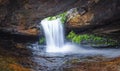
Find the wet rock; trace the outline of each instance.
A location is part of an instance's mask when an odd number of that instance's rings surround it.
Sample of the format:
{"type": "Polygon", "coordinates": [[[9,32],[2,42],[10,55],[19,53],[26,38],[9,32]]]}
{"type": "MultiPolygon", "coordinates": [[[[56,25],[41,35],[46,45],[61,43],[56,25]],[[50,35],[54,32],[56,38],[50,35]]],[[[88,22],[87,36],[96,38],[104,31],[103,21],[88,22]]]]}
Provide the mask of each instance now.
{"type": "Polygon", "coordinates": [[[20,43],[16,43],[15,46],[17,48],[25,48],[27,46],[24,44],[20,43]]]}
{"type": "Polygon", "coordinates": [[[120,11],[120,1],[118,0],[110,0],[112,1],[106,0],[68,0],[70,1],[62,0],[51,0],[47,1],[43,0],[6,0],[0,0],[0,31],[2,31],[7,32],[11,34],[26,35],[30,35],[36,36],[40,34],[42,34],[39,27],[39,23],[42,19],[47,17],[50,16],[54,16],[60,13],[70,10],[68,15],[68,19],[66,24],[68,29],[72,30],[71,29],[76,31],[77,32],[81,33],[82,32],[86,32],[103,33],[109,33],[113,32],[120,31],[119,28],[120,27],[119,23],[120,15],[119,17],[120,11]],[[107,27],[112,27],[110,28],[107,27]],[[115,24],[117,25],[114,25],[115,24]]]}
{"type": "Polygon", "coordinates": [[[50,16],[56,15],[65,11],[71,8],[72,8],[73,5],[77,0],[72,0],[68,1],[62,0],[52,0],[48,1],[40,0],[33,0],[35,1],[31,0],[0,0],[0,6],[1,4],[0,9],[1,9],[0,12],[0,31],[7,32],[11,34],[25,35],[32,36],[30,35],[37,36],[40,34],[42,34],[39,29],[41,29],[37,26],[39,26],[39,22],[44,18],[50,16]],[[71,4],[72,6],[70,6],[71,4]]]}
{"type": "MultiPolygon", "coordinates": [[[[68,17],[67,22],[67,27],[72,28],[79,28],[85,26],[90,25],[90,22],[93,18],[93,14],[91,13],[87,13],[84,15],[83,15],[86,11],[85,10],[81,10],[81,12],[79,13],[77,8],[74,8],[68,11],[67,19],[68,17]]],[[[80,10],[79,9],[79,11],[80,11],[80,10]]]]}
{"type": "Polygon", "coordinates": [[[31,55],[32,57],[32,51],[31,50],[27,48],[27,43],[20,43],[16,42],[10,38],[9,39],[5,37],[1,37],[3,38],[0,37],[1,40],[0,41],[0,70],[5,71],[34,71],[32,67],[36,66],[35,65],[35,64],[32,60],[31,55]]]}
{"type": "Polygon", "coordinates": [[[120,22],[118,19],[120,18],[120,16],[119,18],[120,12],[119,6],[120,2],[117,0],[112,1],[94,0],[90,0],[86,2],[81,4],[81,6],[74,8],[72,8],[72,9],[68,11],[68,15],[67,17],[68,19],[66,24],[67,30],[73,30],[79,33],[86,32],[97,33],[102,34],[100,33],[104,34],[102,33],[106,34],[110,34],[117,31],[118,32],[120,31],[119,27],[120,28],[119,22],[120,22]]]}
{"type": "Polygon", "coordinates": [[[5,32],[11,34],[12,35],[16,35],[29,36],[38,36],[40,32],[39,31],[38,29],[34,29],[33,27],[33,29],[29,29],[25,30],[26,29],[20,29],[23,27],[15,28],[7,28],[3,27],[5,28],[0,28],[1,33],[2,32],[5,32]]]}
{"type": "Polygon", "coordinates": [[[17,64],[9,64],[9,68],[14,71],[32,71],[32,69],[22,67],[21,65],[17,64]]]}
{"type": "MultiPolygon", "coordinates": [[[[109,60],[108,58],[106,62],[106,60],[100,61],[94,62],[96,61],[84,61],[86,62],[82,61],[84,62],[79,62],[75,64],[72,64],[72,66],[67,66],[63,68],[63,71],[119,71],[120,67],[120,59],[118,58],[114,58],[116,59],[111,59],[109,60]]],[[[94,58],[95,58],[95,57],[94,56],[94,58]]],[[[103,59],[104,59],[104,58],[103,57],[103,59]]]]}

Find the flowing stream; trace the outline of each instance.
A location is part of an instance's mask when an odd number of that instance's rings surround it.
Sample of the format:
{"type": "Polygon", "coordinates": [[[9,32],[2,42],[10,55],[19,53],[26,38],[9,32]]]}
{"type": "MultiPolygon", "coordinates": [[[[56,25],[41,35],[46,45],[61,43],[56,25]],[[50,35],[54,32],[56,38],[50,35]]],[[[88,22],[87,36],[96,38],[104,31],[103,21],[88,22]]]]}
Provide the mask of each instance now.
{"type": "Polygon", "coordinates": [[[120,49],[118,48],[119,49],[113,48],[115,49],[110,48],[106,49],[96,49],[89,46],[88,47],[80,45],[77,45],[73,43],[66,41],[65,42],[64,30],[64,26],[61,21],[59,17],[58,19],[52,20],[43,19],[40,24],[41,24],[44,32],[46,41],[46,45],[41,45],[37,42],[33,44],[28,48],[31,48],[32,49],[33,59],[32,57],[33,62],[34,62],[38,65],[33,68],[37,71],[64,71],[64,66],[65,68],[67,64],[68,67],[71,67],[71,62],[73,62],[77,60],[79,64],[79,60],[81,62],[91,61],[96,62],[94,61],[99,61],[99,57],[101,62],[101,58],[104,62],[104,60],[108,60],[112,58],[120,56],[120,49]],[[91,59],[88,58],[91,57],[91,59]]]}
{"type": "Polygon", "coordinates": [[[58,19],[49,21],[46,19],[42,20],[41,23],[42,26],[45,34],[46,42],[47,46],[46,44],[46,52],[59,53],[64,53],[73,52],[73,48],[76,49],[73,47],[77,47],[75,45],[71,45],[71,44],[64,41],[65,37],[64,39],[64,30],[63,25],[59,17],[58,19]]]}
{"type": "Polygon", "coordinates": [[[54,20],[50,20],[50,21],[46,19],[42,20],[41,23],[42,26],[45,34],[46,42],[47,46],[46,44],[46,52],[57,53],[65,53],[69,54],[67,53],[73,54],[77,54],[92,55],[96,55],[98,54],[108,56],[118,56],[119,54],[119,53],[118,49],[97,49],[91,48],[87,49],[84,47],[79,45],[79,46],[76,45],[72,43],[65,42],[64,39],[65,39],[64,34],[64,30],[63,25],[60,19],[61,18],[58,18],[54,20]]]}

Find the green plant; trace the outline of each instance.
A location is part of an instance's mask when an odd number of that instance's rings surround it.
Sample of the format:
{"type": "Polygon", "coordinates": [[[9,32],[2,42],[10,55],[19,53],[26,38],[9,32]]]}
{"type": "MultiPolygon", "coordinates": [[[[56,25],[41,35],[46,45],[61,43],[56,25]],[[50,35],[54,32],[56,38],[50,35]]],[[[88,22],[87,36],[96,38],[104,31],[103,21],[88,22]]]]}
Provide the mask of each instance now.
{"type": "Polygon", "coordinates": [[[47,17],[46,19],[50,21],[53,20],[57,19],[57,17],[55,16],[51,17],[47,17]]]}
{"type": "Polygon", "coordinates": [[[61,22],[64,23],[65,23],[66,19],[67,12],[63,12],[65,13],[62,13],[58,15],[50,17],[44,18],[48,20],[50,20],[48,21],[54,20],[58,18],[60,18],[61,22]]]}
{"type": "Polygon", "coordinates": [[[67,39],[70,39],[72,42],[79,43],[81,42],[81,37],[73,32],[72,30],[67,36],[67,39]]]}
{"type": "Polygon", "coordinates": [[[101,37],[90,34],[85,34],[79,35],[81,34],[76,34],[76,33],[72,31],[67,35],[67,39],[68,39],[75,43],[81,43],[85,41],[87,44],[96,45],[114,45],[118,44],[117,41],[116,41],[112,39],[101,37]]]}
{"type": "Polygon", "coordinates": [[[65,23],[66,19],[67,12],[65,12],[56,16],[58,17],[56,18],[60,18],[62,23],[65,23]]]}
{"type": "Polygon", "coordinates": [[[43,37],[39,39],[39,43],[42,44],[45,42],[45,38],[43,37]]]}

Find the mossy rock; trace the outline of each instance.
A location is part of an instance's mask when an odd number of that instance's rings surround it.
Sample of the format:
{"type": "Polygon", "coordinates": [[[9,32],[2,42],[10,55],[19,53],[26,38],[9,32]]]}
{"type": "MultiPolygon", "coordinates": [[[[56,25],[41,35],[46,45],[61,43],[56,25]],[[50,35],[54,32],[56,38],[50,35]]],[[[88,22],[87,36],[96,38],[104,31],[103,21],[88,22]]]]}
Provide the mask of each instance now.
{"type": "Polygon", "coordinates": [[[39,40],[39,44],[44,44],[45,42],[45,37],[41,37],[39,40]]]}
{"type": "Polygon", "coordinates": [[[65,13],[62,13],[58,15],[50,17],[44,18],[47,19],[49,21],[50,21],[60,18],[61,22],[64,24],[66,20],[67,12],[63,12],[65,13]]]}
{"type": "Polygon", "coordinates": [[[108,38],[97,36],[93,34],[76,34],[75,32],[71,31],[66,37],[66,38],[74,43],[87,45],[94,46],[109,46],[118,45],[119,43],[117,41],[110,38],[108,38]]]}

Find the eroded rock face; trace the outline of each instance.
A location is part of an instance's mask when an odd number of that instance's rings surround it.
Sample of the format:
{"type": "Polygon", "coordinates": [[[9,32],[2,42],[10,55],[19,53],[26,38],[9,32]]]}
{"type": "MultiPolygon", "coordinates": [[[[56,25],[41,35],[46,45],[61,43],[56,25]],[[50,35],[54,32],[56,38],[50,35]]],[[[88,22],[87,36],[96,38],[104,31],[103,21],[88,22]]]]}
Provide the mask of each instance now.
{"type": "MultiPolygon", "coordinates": [[[[87,12],[83,9],[84,10],[79,13],[78,9],[76,8],[74,8],[68,11],[67,20],[67,24],[66,22],[67,27],[72,28],[79,28],[85,26],[90,25],[90,21],[92,20],[94,15],[92,14],[94,13],[88,13],[90,12],[86,13],[87,12]],[[84,15],[82,14],[87,13],[84,15]]],[[[82,9],[81,8],[81,10],[82,10],[82,9]]]]}
{"type": "Polygon", "coordinates": [[[90,0],[88,1],[84,4],[77,8],[72,8],[74,9],[69,10],[68,19],[66,24],[68,28],[69,29],[74,30],[80,33],[80,32],[84,32],[88,31],[86,32],[101,33],[108,33],[106,34],[118,31],[120,31],[119,27],[120,28],[119,22],[120,22],[120,21],[119,21],[120,17],[118,17],[120,14],[120,1],[116,0],[109,1],[105,0],[107,1],[99,0],[90,0]]]}
{"type": "Polygon", "coordinates": [[[14,34],[30,35],[35,36],[40,34],[39,27],[39,22],[44,18],[50,16],[56,15],[65,11],[73,7],[73,4],[76,3],[77,0],[68,0],[70,1],[62,0],[0,0],[0,30],[5,32],[9,32],[13,34],[16,33],[14,34]]]}
{"type": "MultiPolygon", "coordinates": [[[[92,31],[97,27],[99,27],[99,25],[106,25],[113,24],[113,22],[115,22],[119,23],[119,21],[120,15],[119,17],[120,11],[120,1],[118,0],[110,0],[112,1],[106,0],[68,0],[70,1],[66,0],[0,0],[0,31],[7,32],[14,34],[30,35],[35,36],[39,34],[40,34],[39,26],[38,26],[40,21],[44,18],[49,16],[53,16],[64,12],[69,10],[73,8],[78,8],[78,12],[67,22],[67,26],[70,28],[80,28],[76,30],[80,31],[78,30],[85,27],[87,27],[87,30],[85,28],[85,31],[90,30],[92,29],[92,31]]],[[[101,32],[101,30],[95,30],[95,32],[101,32]]],[[[118,27],[118,24],[117,25],[118,27]]]]}

